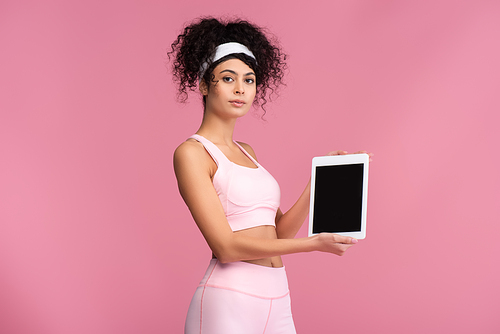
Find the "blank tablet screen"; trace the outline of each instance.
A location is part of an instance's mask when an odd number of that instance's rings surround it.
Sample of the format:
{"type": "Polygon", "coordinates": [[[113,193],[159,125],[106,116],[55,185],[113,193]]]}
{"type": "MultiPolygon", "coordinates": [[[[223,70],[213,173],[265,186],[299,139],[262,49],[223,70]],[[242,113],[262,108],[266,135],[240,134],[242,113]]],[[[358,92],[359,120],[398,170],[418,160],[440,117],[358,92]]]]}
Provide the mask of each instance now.
{"type": "Polygon", "coordinates": [[[362,163],[327,166],[316,166],[315,177],[314,205],[313,228],[313,233],[330,232],[334,233],[343,232],[354,232],[361,231],[362,211],[363,177],[363,169],[364,167],[362,163]]]}

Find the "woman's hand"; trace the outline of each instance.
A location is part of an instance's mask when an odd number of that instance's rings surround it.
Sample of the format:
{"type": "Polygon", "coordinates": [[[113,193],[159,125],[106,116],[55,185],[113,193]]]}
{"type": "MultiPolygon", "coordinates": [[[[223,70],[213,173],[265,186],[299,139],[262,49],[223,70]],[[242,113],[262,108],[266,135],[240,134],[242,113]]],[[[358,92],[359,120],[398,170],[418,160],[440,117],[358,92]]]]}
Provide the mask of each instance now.
{"type": "MultiPolygon", "coordinates": [[[[340,150],[336,150],[338,151],[332,151],[327,154],[327,156],[342,155],[350,154],[346,152],[348,151],[340,150]]],[[[368,154],[369,158],[369,162],[372,162],[372,157],[375,155],[372,153],[368,153],[367,151],[363,150],[362,151],[358,151],[352,154],[359,154],[363,153],[368,154]]]]}
{"type": "Polygon", "coordinates": [[[317,238],[317,243],[318,251],[326,252],[335,254],[341,256],[351,247],[359,241],[354,238],[331,233],[321,233],[313,237],[317,238]]]}

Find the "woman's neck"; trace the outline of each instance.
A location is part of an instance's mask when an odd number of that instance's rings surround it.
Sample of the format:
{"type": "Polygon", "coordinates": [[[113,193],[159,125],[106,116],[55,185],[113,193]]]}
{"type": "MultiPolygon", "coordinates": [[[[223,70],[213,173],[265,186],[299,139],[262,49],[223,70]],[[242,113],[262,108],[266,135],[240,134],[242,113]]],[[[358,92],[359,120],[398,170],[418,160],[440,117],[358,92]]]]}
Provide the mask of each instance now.
{"type": "Polygon", "coordinates": [[[205,113],[203,118],[202,123],[196,133],[208,139],[214,143],[224,144],[229,145],[233,143],[233,136],[236,120],[237,119],[223,119],[213,116],[208,115],[205,113]]]}

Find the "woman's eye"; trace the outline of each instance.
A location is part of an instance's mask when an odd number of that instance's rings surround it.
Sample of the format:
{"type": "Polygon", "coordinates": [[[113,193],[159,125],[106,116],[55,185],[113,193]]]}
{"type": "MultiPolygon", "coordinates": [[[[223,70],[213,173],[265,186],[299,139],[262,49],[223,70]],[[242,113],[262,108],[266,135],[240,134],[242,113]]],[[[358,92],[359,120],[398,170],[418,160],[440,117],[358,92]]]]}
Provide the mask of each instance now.
{"type": "Polygon", "coordinates": [[[234,80],[230,77],[223,77],[223,81],[226,82],[231,82],[234,80]]]}
{"type": "Polygon", "coordinates": [[[247,82],[245,83],[252,84],[256,81],[252,78],[249,78],[245,80],[247,82]]]}

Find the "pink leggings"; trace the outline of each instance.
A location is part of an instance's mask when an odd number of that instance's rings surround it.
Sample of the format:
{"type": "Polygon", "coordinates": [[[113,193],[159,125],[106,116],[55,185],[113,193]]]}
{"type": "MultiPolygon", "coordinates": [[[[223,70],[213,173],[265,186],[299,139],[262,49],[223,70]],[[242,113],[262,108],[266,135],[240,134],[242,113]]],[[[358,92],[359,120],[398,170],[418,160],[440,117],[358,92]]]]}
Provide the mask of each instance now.
{"type": "Polygon", "coordinates": [[[287,279],[284,267],[275,268],[240,262],[222,264],[217,259],[212,259],[208,268],[194,295],[188,310],[185,327],[185,334],[292,334],[296,333],[292,317],[287,279]]]}

